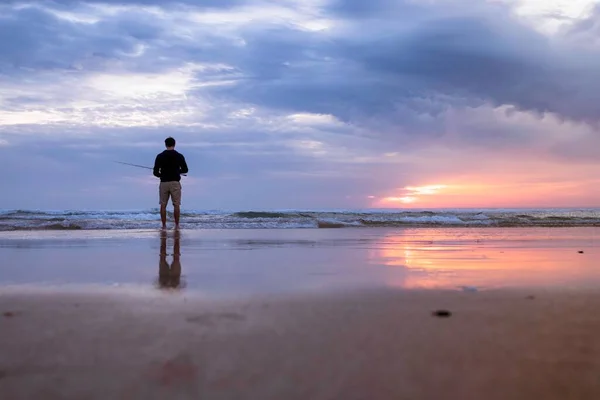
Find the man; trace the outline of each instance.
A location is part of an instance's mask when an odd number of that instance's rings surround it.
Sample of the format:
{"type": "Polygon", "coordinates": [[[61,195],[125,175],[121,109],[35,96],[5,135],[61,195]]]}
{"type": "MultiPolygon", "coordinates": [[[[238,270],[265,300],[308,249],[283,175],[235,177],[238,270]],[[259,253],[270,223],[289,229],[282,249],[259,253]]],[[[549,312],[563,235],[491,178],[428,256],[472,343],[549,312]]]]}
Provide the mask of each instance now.
{"type": "Polygon", "coordinates": [[[188,174],[188,168],[184,156],[175,150],[175,146],[176,142],[174,138],[170,137],[165,140],[166,150],[157,155],[152,173],[161,180],[159,187],[160,208],[160,212],[162,224],[162,229],[166,229],[166,210],[169,198],[171,198],[174,210],[175,229],[179,229],[181,193],[181,174],[188,174]]]}

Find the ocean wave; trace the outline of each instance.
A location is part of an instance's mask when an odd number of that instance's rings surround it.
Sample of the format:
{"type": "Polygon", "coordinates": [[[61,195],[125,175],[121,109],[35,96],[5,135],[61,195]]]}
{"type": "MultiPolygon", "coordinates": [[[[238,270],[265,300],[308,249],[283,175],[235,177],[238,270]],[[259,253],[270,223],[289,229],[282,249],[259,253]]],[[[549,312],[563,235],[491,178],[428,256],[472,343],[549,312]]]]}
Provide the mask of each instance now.
{"type": "MultiPolygon", "coordinates": [[[[207,211],[186,210],[182,215],[182,227],[186,229],[293,229],[316,228],[423,227],[563,227],[600,226],[600,209],[558,210],[547,209],[531,210],[482,210],[316,210],[218,211],[213,210],[207,211]]],[[[149,210],[103,211],[67,210],[63,211],[17,210],[0,210],[0,231],[19,230],[62,230],[75,229],[88,230],[111,229],[154,229],[161,223],[158,208],[149,210]]],[[[172,220],[172,212],[168,214],[172,220]]]]}
{"type": "Polygon", "coordinates": [[[244,218],[286,218],[293,217],[294,214],[282,212],[268,212],[250,211],[245,212],[237,212],[232,215],[234,216],[244,218]]]}

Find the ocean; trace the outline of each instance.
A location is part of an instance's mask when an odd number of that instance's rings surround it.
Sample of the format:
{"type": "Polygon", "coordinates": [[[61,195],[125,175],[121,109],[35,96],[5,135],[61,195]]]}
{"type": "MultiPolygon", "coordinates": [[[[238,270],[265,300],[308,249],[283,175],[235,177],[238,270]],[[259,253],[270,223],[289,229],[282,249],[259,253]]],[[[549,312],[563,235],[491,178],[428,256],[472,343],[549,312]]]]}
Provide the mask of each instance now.
{"type": "MultiPolygon", "coordinates": [[[[457,209],[411,210],[387,209],[342,210],[284,210],[254,211],[188,210],[182,211],[181,224],[182,229],[283,229],[395,227],[573,227],[600,226],[600,209],[457,209]]],[[[159,209],[113,211],[67,210],[50,211],[32,210],[0,210],[0,231],[33,230],[77,230],[148,229],[157,228],[160,224],[159,209]]]]}

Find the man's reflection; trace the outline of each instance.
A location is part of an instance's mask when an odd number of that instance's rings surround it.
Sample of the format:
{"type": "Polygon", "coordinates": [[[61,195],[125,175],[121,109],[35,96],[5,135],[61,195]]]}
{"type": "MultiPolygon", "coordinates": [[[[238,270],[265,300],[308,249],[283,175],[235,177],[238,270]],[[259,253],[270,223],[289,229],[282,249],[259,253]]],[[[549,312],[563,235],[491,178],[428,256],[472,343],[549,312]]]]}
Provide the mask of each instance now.
{"type": "Polygon", "coordinates": [[[163,231],[161,234],[160,258],[159,265],[159,287],[165,289],[173,288],[174,289],[181,288],[180,283],[181,274],[180,251],[180,231],[174,231],[173,260],[170,265],[167,261],[167,232],[163,231]]]}

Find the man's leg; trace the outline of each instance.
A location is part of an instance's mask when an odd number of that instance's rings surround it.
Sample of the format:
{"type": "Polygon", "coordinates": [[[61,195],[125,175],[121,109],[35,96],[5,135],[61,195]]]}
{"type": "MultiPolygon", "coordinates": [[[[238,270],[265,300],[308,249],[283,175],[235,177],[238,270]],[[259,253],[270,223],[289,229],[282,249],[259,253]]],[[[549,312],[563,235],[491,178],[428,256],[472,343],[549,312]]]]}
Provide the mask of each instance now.
{"type": "Polygon", "coordinates": [[[174,212],[175,228],[177,229],[179,228],[180,216],[181,189],[181,184],[178,182],[174,182],[173,185],[171,195],[172,193],[172,200],[174,208],[174,212]]]}
{"type": "Polygon", "coordinates": [[[164,229],[166,229],[166,220],[167,214],[166,210],[167,206],[166,204],[161,204],[160,207],[160,213],[162,225],[163,230],[164,229]]]}
{"type": "Polygon", "coordinates": [[[180,214],[180,206],[178,205],[174,205],[174,215],[175,225],[176,229],[179,228],[180,214]]]}
{"type": "Polygon", "coordinates": [[[166,182],[161,182],[159,186],[159,193],[160,213],[162,225],[162,229],[166,229],[166,220],[167,214],[166,210],[168,203],[170,195],[169,187],[166,182]]]}

